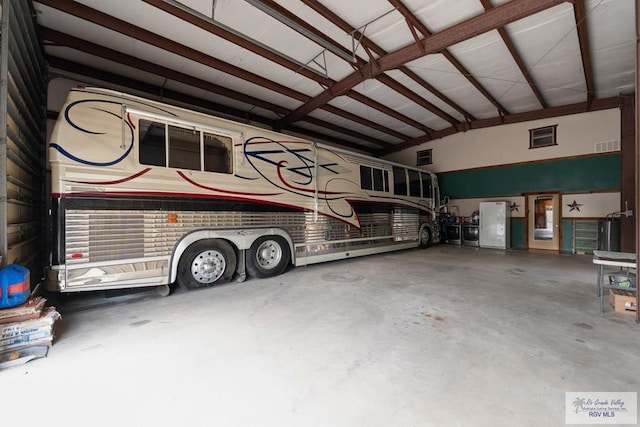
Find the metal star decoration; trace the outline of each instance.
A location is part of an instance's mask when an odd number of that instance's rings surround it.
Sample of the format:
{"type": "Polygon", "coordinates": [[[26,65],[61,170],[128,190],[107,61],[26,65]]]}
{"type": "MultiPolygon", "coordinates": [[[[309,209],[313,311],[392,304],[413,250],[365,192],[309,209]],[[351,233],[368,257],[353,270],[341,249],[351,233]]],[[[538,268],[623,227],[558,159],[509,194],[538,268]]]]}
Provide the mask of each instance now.
{"type": "Polygon", "coordinates": [[[510,206],[510,212],[519,212],[518,207],[519,209],[520,205],[517,205],[514,201],[510,206]]]}
{"type": "Polygon", "coordinates": [[[580,212],[580,208],[579,207],[583,205],[576,202],[576,200],[574,200],[573,203],[566,205],[570,208],[570,212],[576,210],[579,212],[580,212]]]}

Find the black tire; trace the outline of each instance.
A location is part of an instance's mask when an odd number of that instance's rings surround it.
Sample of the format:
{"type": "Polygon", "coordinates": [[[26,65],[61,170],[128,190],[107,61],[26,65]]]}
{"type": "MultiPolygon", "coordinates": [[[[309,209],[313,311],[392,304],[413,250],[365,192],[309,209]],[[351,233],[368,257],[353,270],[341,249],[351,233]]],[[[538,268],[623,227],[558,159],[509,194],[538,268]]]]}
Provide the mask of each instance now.
{"type": "Polygon", "coordinates": [[[429,247],[432,243],[432,233],[430,227],[426,226],[425,226],[421,228],[419,236],[419,247],[421,248],[425,248],[429,247]]]}
{"type": "Polygon", "coordinates": [[[224,240],[212,239],[196,242],[189,246],[182,255],[179,262],[177,278],[180,287],[188,290],[206,287],[214,284],[231,280],[236,269],[237,263],[237,257],[233,246],[224,240]]]}
{"type": "Polygon", "coordinates": [[[251,276],[257,278],[264,278],[276,276],[282,273],[288,266],[291,258],[289,245],[285,239],[279,236],[264,236],[257,239],[252,245],[248,252],[246,264],[247,273],[251,276]]]}

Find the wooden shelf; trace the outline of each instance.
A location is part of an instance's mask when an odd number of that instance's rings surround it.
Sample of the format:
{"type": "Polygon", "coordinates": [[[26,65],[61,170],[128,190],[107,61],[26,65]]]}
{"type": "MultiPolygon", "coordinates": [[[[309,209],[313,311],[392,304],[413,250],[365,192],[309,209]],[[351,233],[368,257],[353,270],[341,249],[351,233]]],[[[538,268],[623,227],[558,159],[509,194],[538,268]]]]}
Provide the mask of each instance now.
{"type": "Polygon", "coordinates": [[[573,252],[576,253],[592,254],[594,250],[598,249],[598,220],[575,220],[573,228],[573,252]]]}

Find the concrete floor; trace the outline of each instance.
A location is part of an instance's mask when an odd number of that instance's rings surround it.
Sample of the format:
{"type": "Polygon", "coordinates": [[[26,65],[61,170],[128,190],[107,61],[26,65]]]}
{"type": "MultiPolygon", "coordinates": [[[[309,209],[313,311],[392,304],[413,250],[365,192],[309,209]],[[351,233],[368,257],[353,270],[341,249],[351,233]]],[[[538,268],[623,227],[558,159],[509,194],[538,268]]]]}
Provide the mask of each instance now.
{"type": "Polygon", "coordinates": [[[165,299],[151,292],[108,298],[101,295],[85,295],[61,301],[58,339],[47,357],[0,372],[0,407],[21,421],[37,416],[37,425],[60,426],[556,426],[565,425],[565,391],[639,391],[640,331],[633,315],[599,311],[595,285],[596,271],[590,257],[480,249],[442,245],[423,250],[414,250],[298,268],[272,279],[252,280],[191,292],[178,291],[165,299]]]}

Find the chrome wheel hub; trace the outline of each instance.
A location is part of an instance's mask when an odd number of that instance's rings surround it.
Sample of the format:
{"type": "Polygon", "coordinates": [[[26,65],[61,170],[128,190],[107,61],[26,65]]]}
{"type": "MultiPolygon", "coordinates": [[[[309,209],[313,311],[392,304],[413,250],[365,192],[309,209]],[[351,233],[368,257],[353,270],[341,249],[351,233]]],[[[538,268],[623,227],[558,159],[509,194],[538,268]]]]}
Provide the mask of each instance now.
{"type": "Polygon", "coordinates": [[[220,252],[213,250],[208,250],[200,253],[195,257],[191,264],[191,273],[194,279],[200,283],[204,283],[206,284],[215,282],[223,275],[226,267],[226,262],[224,257],[220,252]]]}
{"type": "Polygon", "coordinates": [[[261,267],[265,269],[269,269],[273,268],[277,266],[281,260],[283,255],[282,251],[282,247],[275,241],[271,240],[266,240],[260,244],[256,251],[256,261],[261,267]]]}

